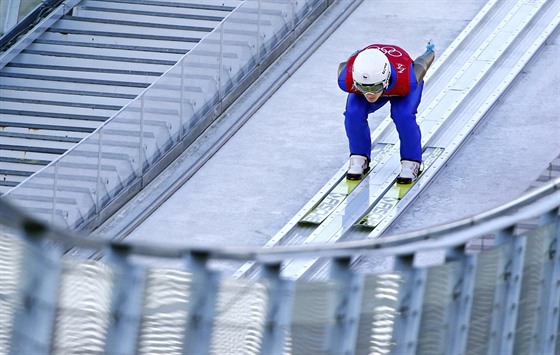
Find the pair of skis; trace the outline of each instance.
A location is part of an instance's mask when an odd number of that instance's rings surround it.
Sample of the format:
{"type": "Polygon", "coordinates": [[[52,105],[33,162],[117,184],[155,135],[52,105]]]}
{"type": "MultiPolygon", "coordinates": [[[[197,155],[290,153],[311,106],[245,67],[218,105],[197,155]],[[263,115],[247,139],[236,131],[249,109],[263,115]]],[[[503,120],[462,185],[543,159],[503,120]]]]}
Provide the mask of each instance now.
{"type": "MultiPolygon", "coordinates": [[[[419,177],[410,184],[398,184],[395,180],[387,191],[369,208],[365,214],[356,224],[365,227],[373,229],[393,210],[416,182],[420,179],[423,174],[443,152],[443,148],[428,147],[424,152],[423,157],[423,164],[424,168],[419,177]]],[[[300,223],[313,224],[319,225],[340,205],[344,202],[347,197],[356,187],[362,181],[348,180],[344,176],[333,189],[307,214],[300,221],[300,223]]],[[[375,145],[372,151],[371,167],[370,172],[392,149],[394,144],[384,144],[380,143],[375,145]]]]}

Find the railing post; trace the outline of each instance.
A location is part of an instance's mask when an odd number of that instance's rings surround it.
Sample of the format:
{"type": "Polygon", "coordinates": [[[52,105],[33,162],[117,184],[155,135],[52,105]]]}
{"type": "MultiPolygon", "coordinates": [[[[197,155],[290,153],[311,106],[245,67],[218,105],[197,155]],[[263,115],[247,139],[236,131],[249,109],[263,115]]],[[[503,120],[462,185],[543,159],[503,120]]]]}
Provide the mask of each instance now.
{"type": "Polygon", "coordinates": [[[10,352],[14,354],[26,354],[49,353],[52,345],[52,339],[57,307],[58,288],[61,270],[61,255],[52,249],[45,246],[45,240],[41,230],[38,234],[26,232],[25,239],[27,243],[23,258],[23,267],[20,285],[22,304],[15,313],[10,352]]]}
{"type": "Polygon", "coordinates": [[[395,321],[392,339],[398,340],[394,348],[393,353],[398,354],[413,354],[416,350],[419,331],[422,313],[422,307],[426,283],[427,271],[423,268],[415,268],[413,265],[414,255],[405,255],[398,257],[395,261],[395,270],[402,274],[404,283],[402,290],[399,296],[397,312],[399,313],[395,321]]]}
{"type": "Polygon", "coordinates": [[[295,29],[296,25],[296,1],[298,0],[292,0],[291,3],[292,17],[291,22],[291,26],[290,30],[292,31],[295,29]]]}
{"type": "Polygon", "coordinates": [[[101,181],[102,179],[101,175],[102,157],[102,147],[103,141],[102,143],[103,131],[105,126],[102,126],[99,130],[98,156],[97,163],[97,173],[95,197],[95,214],[97,215],[99,214],[101,209],[100,202],[101,181]]]}
{"type": "Polygon", "coordinates": [[[186,333],[184,337],[183,355],[200,355],[209,353],[212,335],[212,330],[214,321],[218,287],[219,275],[215,272],[208,269],[207,264],[208,257],[205,253],[190,252],[186,258],[187,267],[193,276],[191,297],[186,329],[186,333]]]}
{"type": "Polygon", "coordinates": [[[257,14],[257,41],[256,45],[257,51],[257,64],[258,66],[261,62],[262,58],[261,51],[261,22],[261,8],[262,0],[257,0],[258,2],[257,7],[258,5],[257,14]]]}
{"type": "Polygon", "coordinates": [[[504,230],[499,231],[496,236],[496,244],[506,243],[510,243],[510,248],[502,270],[497,276],[502,279],[497,285],[497,289],[495,294],[488,348],[489,353],[512,354],[515,337],[515,330],[517,323],[517,319],[521,289],[526,246],[526,241],[525,237],[513,236],[513,226],[504,230]]]}
{"type": "Polygon", "coordinates": [[[360,310],[364,287],[364,275],[351,272],[350,268],[351,258],[349,257],[333,259],[331,266],[331,278],[339,285],[335,301],[335,322],[329,331],[328,339],[329,343],[327,348],[331,354],[352,354],[355,352],[358,332],[360,310]]]}
{"type": "Polygon", "coordinates": [[[55,218],[56,208],[57,202],[56,204],[57,195],[58,183],[58,179],[59,161],[56,161],[54,165],[54,171],[53,192],[53,199],[51,215],[51,225],[55,225],[55,218]]]}
{"type": "Polygon", "coordinates": [[[222,90],[223,90],[223,69],[224,45],[224,25],[225,21],[221,21],[223,22],[219,24],[220,30],[219,32],[220,36],[219,45],[218,68],[218,101],[221,102],[223,98],[224,94],[222,90]]]}
{"type": "Polygon", "coordinates": [[[106,354],[125,355],[137,353],[136,349],[142,315],[142,308],[146,277],[145,270],[128,262],[129,249],[121,245],[111,244],[107,254],[107,263],[112,264],[114,272],[110,322],[108,328],[105,348],[106,354]]]}
{"type": "Polygon", "coordinates": [[[269,284],[267,288],[268,294],[266,319],[260,354],[280,355],[284,354],[284,349],[286,341],[286,336],[289,330],[293,302],[294,300],[294,281],[280,278],[280,264],[262,265],[261,275],[261,279],[269,284]]]}
{"type": "Polygon", "coordinates": [[[543,354],[558,354],[560,350],[557,346],[560,342],[558,339],[560,332],[560,218],[558,217],[559,209],[557,208],[541,218],[541,223],[553,223],[548,251],[548,259],[546,262],[544,273],[544,278],[547,282],[544,283],[544,294],[541,300],[541,315],[537,333],[538,341],[536,353],[543,354]]]}
{"type": "Polygon", "coordinates": [[[452,296],[452,304],[447,323],[449,327],[447,343],[443,353],[448,354],[463,354],[466,352],[470,323],[470,319],[474,294],[474,289],[477,265],[478,254],[464,254],[464,245],[459,248],[455,248],[454,251],[455,256],[453,257],[460,265],[455,271],[452,282],[454,284],[452,296]]]}
{"type": "Polygon", "coordinates": [[[144,110],[145,100],[145,91],[140,97],[140,116],[139,139],[139,177],[143,177],[144,167],[144,162],[145,158],[144,149],[144,140],[143,142],[144,136],[144,118],[145,114],[144,110]]]}
{"type": "Polygon", "coordinates": [[[185,64],[186,60],[184,56],[180,61],[181,72],[181,76],[180,83],[181,87],[180,91],[179,108],[179,121],[180,127],[179,131],[178,142],[181,142],[185,134],[184,119],[185,114],[184,103],[185,89],[184,91],[185,79],[185,64]]]}

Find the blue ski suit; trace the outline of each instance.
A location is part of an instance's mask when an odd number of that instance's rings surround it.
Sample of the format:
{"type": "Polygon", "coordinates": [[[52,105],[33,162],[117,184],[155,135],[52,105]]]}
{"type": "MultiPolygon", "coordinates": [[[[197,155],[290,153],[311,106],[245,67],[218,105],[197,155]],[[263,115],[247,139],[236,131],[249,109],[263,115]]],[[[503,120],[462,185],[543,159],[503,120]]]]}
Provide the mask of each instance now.
{"type": "Polygon", "coordinates": [[[372,145],[368,120],[368,115],[383,107],[387,102],[391,102],[391,117],[395,124],[400,140],[400,154],[401,160],[408,160],[422,162],[421,132],[416,120],[417,109],[420,103],[424,84],[422,79],[418,84],[413,68],[413,62],[409,55],[401,48],[393,45],[379,44],[373,44],[353,54],[346,63],[342,63],[338,78],[338,84],[341,89],[348,93],[344,115],[346,132],[349,142],[350,154],[367,156],[369,160],[371,153],[372,145]],[[352,65],[357,54],[368,48],[378,48],[388,57],[391,68],[391,76],[388,87],[377,101],[373,103],[368,102],[364,95],[353,87],[352,72],[352,65]]]}

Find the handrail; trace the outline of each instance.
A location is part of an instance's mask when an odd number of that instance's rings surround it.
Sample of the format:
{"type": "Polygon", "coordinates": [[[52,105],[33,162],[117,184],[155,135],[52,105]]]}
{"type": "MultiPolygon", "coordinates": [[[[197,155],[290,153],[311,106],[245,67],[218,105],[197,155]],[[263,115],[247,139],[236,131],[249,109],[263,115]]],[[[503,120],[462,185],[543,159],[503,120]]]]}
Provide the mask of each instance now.
{"type": "MultiPolygon", "coordinates": [[[[11,21],[16,24],[4,30],[7,31],[0,36],[0,52],[4,50],[12,44],[27,30],[36,24],[40,20],[50,13],[56,7],[61,4],[64,0],[45,0],[43,1],[35,1],[40,3],[21,19],[11,19],[6,18],[6,25],[10,19],[11,21]]],[[[10,4],[18,2],[14,1],[8,1],[6,6],[10,7],[10,4]]],[[[10,15],[9,11],[6,15],[10,15]]]]}
{"type": "Polygon", "coordinates": [[[206,247],[194,246],[180,247],[170,246],[164,247],[150,243],[131,243],[127,241],[115,242],[110,240],[89,238],[54,226],[50,226],[18,209],[8,201],[0,199],[0,223],[24,231],[29,236],[41,236],[70,247],[100,251],[113,248],[127,250],[130,254],[164,258],[180,258],[192,253],[203,255],[211,259],[256,260],[266,263],[278,263],[286,258],[329,257],[350,257],[357,254],[400,255],[410,254],[420,250],[429,250],[459,246],[480,235],[512,226],[522,220],[533,218],[560,207],[560,178],[542,187],[534,190],[504,205],[464,219],[433,227],[371,240],[347,241],[334,244],[310,244],[298,246],[276,246],[271,248],[255,247],[206,247]],[[504,215],[513,211],[509,216],[504,215]]]}

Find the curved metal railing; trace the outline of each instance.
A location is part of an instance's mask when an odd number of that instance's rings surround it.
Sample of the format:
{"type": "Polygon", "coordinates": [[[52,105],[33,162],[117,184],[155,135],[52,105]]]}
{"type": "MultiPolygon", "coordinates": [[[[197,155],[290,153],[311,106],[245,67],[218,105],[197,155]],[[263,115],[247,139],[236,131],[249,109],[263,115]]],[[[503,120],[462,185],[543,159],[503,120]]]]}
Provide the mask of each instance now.
{"type": "Polygon", "coordinates": [[[257,354],[362,353],[526,353],[555,354],[560,348],[559,326],[560,292],[560,178],[505,205],[473,217],[432,228],[384,238],[324,245],[289,246],[270,248],[175,248],[144,244],[120,243],[78,236],[46,225],[25,215],[1,199],[0,273],[3,279],[0,294],[0,311],[4,318],[0,327],[0,349],[14,353],[86,351],[123,354],[138,353],[253,353],[257,354]],[[282,261],[290,259],[318,257],[330,260],[330,276],[321,280],[287,279],[282,275],[282,261]],[[211,265],[215,261],[257,262],[261,275],[255,280],[230,278],[211,265]],[[467,246],[470,242],[490,234],[494,235],[495,246],[480,253],[469,252],[467,246]],[[373,272],[351,262],[357,257],[386,262],[385,270],[373,272]],[[539,227],[520,235],[514,227],[518,222],[539,217],[539,227]],[[81,258],[80,250],[106,251],[104,260],[93,261],[81,258]],[[75,251],[72,256],[63,253],[70,248],[75,251]]]}
{"type": "Polygon", "coordinates": [[[14,29],[19,24],[28,25],[34,21],[39,17],[39,8],[51,6],[54,1],[48,1],[34,0],[30,1],[12,0],[7,0],[0,3],[0,37],[3,37],[0,41],[0,48],[2,48],[5,40],[8,41],[8,39],[4,39],[4,36],[14,29]],[[36,17],[34,18],[26,19],[30,15],[36,17]],[[27,24],[23,24],[24,20],[29,22],[27,24]]]}

